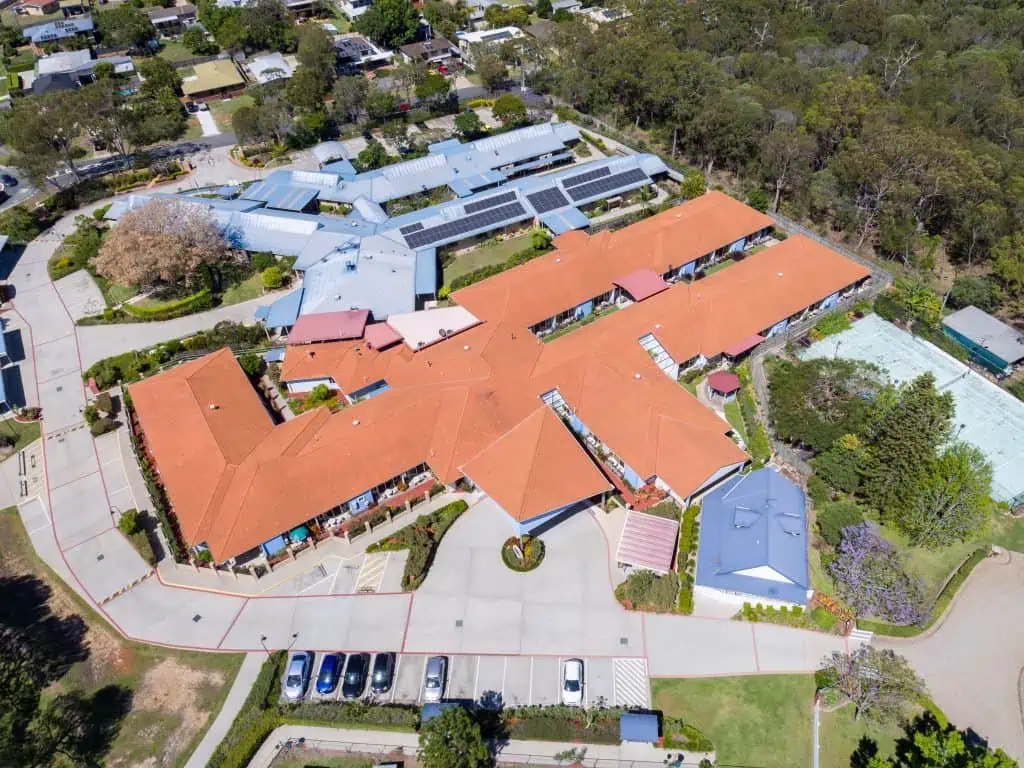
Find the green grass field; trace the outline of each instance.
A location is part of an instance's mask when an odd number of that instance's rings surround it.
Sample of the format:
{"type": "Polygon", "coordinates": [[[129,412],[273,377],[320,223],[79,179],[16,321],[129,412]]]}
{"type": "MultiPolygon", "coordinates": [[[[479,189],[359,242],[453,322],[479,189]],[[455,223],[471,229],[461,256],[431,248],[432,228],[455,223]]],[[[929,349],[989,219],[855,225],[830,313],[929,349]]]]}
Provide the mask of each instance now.
{"type": "Polygon", "coordinates": [[[814,692],[813,675],[758,675],[737,677],[688,679],[655,679],[651,681],[654,707],[670,716],[679,717],[705,733],[715,743],[718,764],[766,768],[790,768],[808,765],[811,755],[812,704],[814,692]]]}
{"type": "Polygon", "coordinates": [[[237,110],[246,106],[253,106],[255,102],[252,96],[243,94],[234,98],[220,101],[215,101],[209,102],[209,106],[219,127],[223,130],[230,130],[232,117],[237,110]]]}
{"type": "Polygon", "coordinates": [[[737,433],[745,443],[747,439],[743,420],[738,400],[734,400],[727,402],[724,406],[724,412],[727,419],[737,433]]]}
{"type": "Polygon", "coordinates": [[[251,276],[242,282],[232,286],[225,290],[221,297],[221,304],[224,305],[234,304],[253,299],[263,295],[263,291],[262,277],[258,272],[251,276]]]}
{"type": "Polygon", "coordinates": [[[22,450],[40,437],[40,422],[34,422],[22,423],[10,418],[0,421],[0,432],[15,437],[14,452],[22,450]]]}
{"type": "Polygon", "coordinates": [[[132,286],[126,286],[109,280],[98,274],[93,274],[92,276],[100,290],[105,300],[108,307],[114,307],[123,303],[134,296],[138,293],[138,289],[132,286]]]}
{"type": "Polygon", "coordinates": [[[820,747],[820,768],[848,768],[851,764],[851,755],[857,750],[862,738],[873,742],[880,756],[893,755],[896,741],[904,733],[896,723],[878,724],[855,720],[853,707],[848,705],[832,712],[821,712],[819,737],[820,747]]]}
{"type": "Polygon", "coordinates": [[[450,286],[452,280],[481,267],[506,261],[510,256],[531,246],[529,233],[504,240],[496,244],[483,245],[463,254],[457,255],[454,259],[443,271],[443,285],[450,286]]]}
{"type": "Polygon", "coordinates": [[[157,55],[161,58],[163,58],[170,62],[184,61],[190,59],[196,58],[196,55],[193,53],[181,43],[176,41],[170,41],[163,43],[157,55]]]}

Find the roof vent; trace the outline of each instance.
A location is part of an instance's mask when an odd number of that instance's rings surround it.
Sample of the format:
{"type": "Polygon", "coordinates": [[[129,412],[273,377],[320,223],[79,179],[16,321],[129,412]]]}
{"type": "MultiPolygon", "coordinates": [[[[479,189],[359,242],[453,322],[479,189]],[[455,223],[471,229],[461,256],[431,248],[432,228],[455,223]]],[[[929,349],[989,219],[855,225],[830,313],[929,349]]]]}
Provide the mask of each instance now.
{"type": "Polygon", "coordinates": [[[556,257],[555,262],[556,263],[560,263],[561,260],[560,257],[556,257]]]}
{"type": "Polygon", "coordinates": [[[778,272],[776,276],[780,278],[783,277],[784,272],[778,272]]]}
{"type": "Polygon", "coordinates": [[[355,426],[358,426],[360,423],[361,422],[357,419],[353,419],[352,423],[354,427],[355,426]]]}
{"type": "Polygon", "coordinates": [[[641,379],[641,375],[639,372],[635,372],[637,373],[634,373],[634,378],[635,380],[639,380],[641,379]]]}
{"type": "Polygon", "coordinates": [[[463,346],[464,351],[469,351],[470,349],[470,345],[467,344],[463,346]]]}
{"type": "Polygon", "coordinates": [[[208,406],[210,411],[214,411],[219,409],[219,405],[212,403],[208,406]]]}
{"type": "Polygon", "coordinates": [[[661,324],[656,322],[655,327],[656,330],[661,328],[661,324]]]}

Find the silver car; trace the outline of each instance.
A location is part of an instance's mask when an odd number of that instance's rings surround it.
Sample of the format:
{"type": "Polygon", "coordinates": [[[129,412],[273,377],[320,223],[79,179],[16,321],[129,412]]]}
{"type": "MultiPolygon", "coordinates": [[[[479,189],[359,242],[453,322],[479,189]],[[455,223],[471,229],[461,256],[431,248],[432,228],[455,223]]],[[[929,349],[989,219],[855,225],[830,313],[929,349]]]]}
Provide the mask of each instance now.
{"type": "Polygon", "coordinates": [[[447,667],[447,658],[443,656],[429,657],[426,667],[423,692],[423,701],[429,703],[440,702],[443,698],[446,681],[447,667]]]}
{"type": "Polygon", "coordinates": [[[298,701],[305,695],[310,679],[315,655],[311,652],[295,652],[289,659],[283,681],[283,696],[290,701],[298,701]]]}

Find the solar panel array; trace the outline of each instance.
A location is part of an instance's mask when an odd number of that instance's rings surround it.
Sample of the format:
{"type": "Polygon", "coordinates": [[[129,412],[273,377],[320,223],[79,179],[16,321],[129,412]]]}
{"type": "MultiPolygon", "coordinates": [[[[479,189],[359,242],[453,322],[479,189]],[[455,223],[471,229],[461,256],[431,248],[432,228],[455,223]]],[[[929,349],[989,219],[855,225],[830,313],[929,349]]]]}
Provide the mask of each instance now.
{"type": "Polygon", "coordinates": [[[469,203],[464,206],[464,210],[468,215],[514,201],[516,198],[516,192],[509,192],[479,201],[469,203]]]}
{"type": "Polygon", "coordinates": [[[507,221],[526,216],[526,210],[519,201],[494,208],[431,228],[405,235],[406,242],[411,248],[415,249],[460,236],[482,227],[493,227],[507,221]]]}
{"type": "Polygon", "coordinates": [[[563,180],[563,185],[567,188],[596,179],[607,176],[611,173],[610,169],[606,166],[595,170],[591,171],[563,180]]]}
{"type": "Polygon", "coordinates": [[[558,188],[551,188],[527,195],[527,198],[538,214],[543,214],[549,211],[568,205],[568,201],[558,188]]]}
{"type": "Polygon", "coordinates": [[[423,223],[418,222],[401,228],[400,230],[401,234],[406,235],[422,230],[424,227],[423,223]]]}
{"type": "Polygon", "coordinates": [[[601,195],[631,184],[646,180],[648,178],[642,170],[636,168],[613,175],[609,177],[572,187],[568,191],[573,200],[577,201],[601,195]]]}

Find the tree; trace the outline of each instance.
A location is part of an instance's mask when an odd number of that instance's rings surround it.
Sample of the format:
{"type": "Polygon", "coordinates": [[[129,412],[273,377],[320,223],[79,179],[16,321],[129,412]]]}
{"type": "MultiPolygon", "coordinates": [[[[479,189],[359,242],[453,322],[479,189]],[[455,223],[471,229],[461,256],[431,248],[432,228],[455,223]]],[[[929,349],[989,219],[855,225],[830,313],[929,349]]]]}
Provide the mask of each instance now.
{"type": "Polygon", "coordinates": [[[194,54],[198,56],[215,54],[218,49],[216,43],[208,39],[206,31],[198,25],[194,25],[185,30],[182,37],[182,43],[194,54]]]}
{"type": "Polygon", "coordinates": [[[356,160],[360,170],[364,171],[376,169],[387,165],[389,160],[386,150],[380,142],[374,139],[370,139],[367,143],[366,147],[358,154],[356,160]]]}
{"type": "Polygon", "coordinates": [[[255,48],[284,51],[288,49],[295,50],[295,30],[292,17],[279,0],[255,0],[245,6],[238,18],[244,42],[255,48]]]}
{"type": "Polygon", "coordinates": [[[1000,749],[992,750],[987,743],[970,732],[961,732],[949,723],[940,723],[936,716],[926,711],[904,726],[905,737],[897,741],[897,753],[888,759],[875,756],[866,768],[1017,768],[1019,764],[1000,749]]]}
{"type": "Polygon", "coordinates": [[[337,55],[332,37],[319,24],[306,24],[299,28],[298,37],[297,58],[302,67],[317,73],[324,83],[324,94],[329,89],[336,77],[337,55]]]}
{"type": "Polygon", "coordinates": [[[40,223],[37,217],[30,212],[22,205],[15,205],[0,213],[0,234],[7,236],[12,243],[27,243],[40,234],[40,223]]]}
{"type": "Polygon", "coordinates": [[[494,116],[506,125],[518,125],[526,121],[527,113],[526,107],[521,98],[512,94],[504,94],[495,100],[492,109],[494,116]]]}
{"type": "Polygon", "coordinates": [[[827,503],[817,510],[816,523],[822,538],[829,545],[835,547],[841,543],[844,529],[863,523],[865,518],[865,510],[853,500],[845,499],[827,503]]]}
{"type": "Polygon", "coordinates": [[[63,167],[76,182],[80,177],[75,163],[76,147],[75,142],[82,130],[83,113],[80,107],[80,97],[76,91],[57,91],[38,97],[16,101],[2,125],[3,141],[14,151],[13,163],[40,185],[50,180],[56,187],[59,183],[48,178],[63,167]]]}
{"type": "Polygon", "coordinates": [[[990,516],[992,469],[984,454],[978,448],[959,441],[946,450],[929,468],[921,489],[909,507],[896,520],[897,525],[908,535],[911,544],[933,548],[944,547],[959,541],[969,540],[985,526],[990,516]]]}
{"type": "Polygon", "coordinates": [[[164,89],[168,89],[175,93],[179,92],[182,84],[182,79],[175,68],[165,59],[158,57],[153,57],[139,62],[138,71],[144,80],[141,89],[144,94],[154,96],[164,89]]]}
{"type": "Polygon", "coordinates": [[[426,0],[423,7],[423,15],[435,33],[450,41],[456,40],[458,30],[465,25],[468,20],[469,11],[464,5],[445,2],[441,0],[426,0]]]}
{"type": "Polygon", "coordinates": [[[283,275],[281,269],[276,266],[270,266],[263,270],[261,277],[264,288],[268,290],[274,290],[280,288],[283,284],[283,275]]]}
{"type": "Polygon", "coordinates": [[[288,103],[298,109],[309,111],[316,110],[322,107],[327,90],[327,84],[321,74],[312,69],[300,66],[288,81],[285,93],[285,97],[288,103]]]}
{"type": "Polygon", "coordinates": [[[98,273],[121,284],[148,286],[159,282],[172,283],[189,278],[203,265],[213,264],[225,257],[228,251],[228,244],[212,214],[204,207],[175,200],[155,199],[125,213],[106,239],[93,264],[98,273]]]}
{"type": "Polygon", "coordinates": [[[543,19],[550,19],[553,13],[553,8],[551,0],[538,0],[535,7],[536,12],[539,17],[543,19]]]}
{"type": "Polygon", "coordinates": [[[868,447],[863,467],[864,480],[863,491],[870,504],[881,513],[883,519],[899,519],[914,506],[934,464],[938,447],[946,442],[950,435],[954,408],[952,394],[936,392],[934,375],[927,373],[901,387],[892,403],[880,409],[866,430],[868,447]]]}
{"type": "Polygon", "coordinates": [[[402,60],[392,71],[394,80],[400,91],[406,99],[410,99],[414,89],[425,80],[427,73],[426,63],[414,60],[408,61],[402,60]]]}
{"type": "Polygon", "coordinates": [[[115,69],[113,64],[107,61],[98,61],[93,68],[93,74],[96,81],[110,80],[115,77],[115,69]]]}
{"type": "Polygon", "coordinates": [[[264,367],[264,363],[263,359],[259,354],[251,353],[243,354],[239,359],[239,364],[243,371],[251,378],[255,378],[262,374],[264,367]]]}
{"type": "Polygon", "coordinates": [[[418,758],[426,768],[482,768],[490,763],[491,755],[479,727],[472,719],[467,711],[461,707],[452,707],[443,710],[440,714],[424,723],[421,728],[418,758]]]}
{"type": "Polygon", "coordinates": [[[155,36],[154,29],[148,16],[142,11],[129,4],[122,4],[103,11],[95,15],[95,21],[97,29],[106,45],[115,47],[120,46],[137,49],[143,49],[155,36]]]}
{"type": "Polygon", "coordinates": [[[704,174],[696,170],[687,172],[681,185],[681,191],[684,197],[688,199],[693,199],[706,193],[706,182],[704,174]]]}
{"type": "Polygon", "coordinates": [[[999,239],[992,248],[992,272],[1001,282],[1008,292],[1015,296],[1024,295],[1024,232],[1019,231],[999,239]]]}
{"type": "Polygon", "coordinates": [[[995,310],[999,303],[998,290],[991,279],[977,276],[961,275],[954,279],[948,298],[950,306],[957,309],[969,306],[974,306],[987,312],[995,310]]]}
{"type": "Polygon", "coordinates": [[[925,692],[925,686],[906,659],[891,650],[880,650],[869,645],[862,646],[852,653],[835,652],[823,662],[832,671],[836,681],[835,688],[853,705],[856,719],[864,717],[873,720],[882,721],[895,719],[907,705],[913,702],[925,692]]]}
{"type": "Polygon", "coordinates": [[[401,144],[406,140],[408,133],[408,126],[404,120],[400,119],[387,121],[381,128],[381,135],[386,139],[396,144],[401,144]]]}
{"type": "Polygon", "coordinates": [[[364,99],[364,107],[367,113],[372,120],[382,120],[393,114],[396,110],[396,105],[394,96],[390,92],[374,88],[370,88],[364,99]]]}
{"type": "Polygon", "coordinates": [[[485,87],[492,92],[504,84],[507,77],[507,69],[505,64],[497,55],[486,48],[482,49],[478,45],[473,58],[473,67],[485,87]]]}
{"type": "Polygon", "coordinates": [[[923,587],[920,581],[910,576],[906,571],[900,554],[888,541],[882,538],[866,523],[843,528],[837,558],[830,564],[829,571],[836,583],[837,592],[859,615],[872,616],[900,625],[915,624],[925,616],[923,587]]]}
{"type": "Polygon", "coordinates": [[[342,123],[355,123],[359,121],[367,95],[368,83],[364,77],[358,75],[342,77],[335,82],[332,92],[333,106],[338,120],[342,123]]]}
{"type": "Polygon", "coordinates": [[[484,132],[484,125],[474,110],[467,110],[460,113],[455,119],[455,127],[464,138],[471,139],[484,132]]]}
{"type": "Polygon", "coordinates": [[[830,449],[813,459],[814,472],[832,487],[845,493],[854,494],[859,490],[861,479],[861,468],[866,456],[858,436],[853,434],[846,434],[837,440],[830,449]]]}
{"type": "Polygon", "coordinates": [[[791,188],[804,189],[809,182],[814,154],[814,141],[812,137],[790,126],[784,124],[775,126],[763,140],[760,149],[762,169],[765,179],[774,186],[774,195],[772,203],[772,210],[777,211],[784,191],[791,188]]]}
{"type": "Polygon", "coordinates": [[[428,73],[420,83],[416,85],[415,91],[418,98],[425,101],[432,102],[439,102],[444,100],[447,96],[450,90],[450,83],[448,79],[442,75],[435,73],[428,73]]]}
{"type": "Polygon", "coordinates": [[[377,0],[370,8],[357,19],[355,25],[357,30],[385,48],[395,49],[412,41],[415,37],[419,24],[419,15],[409,0],[377,0]]]}

